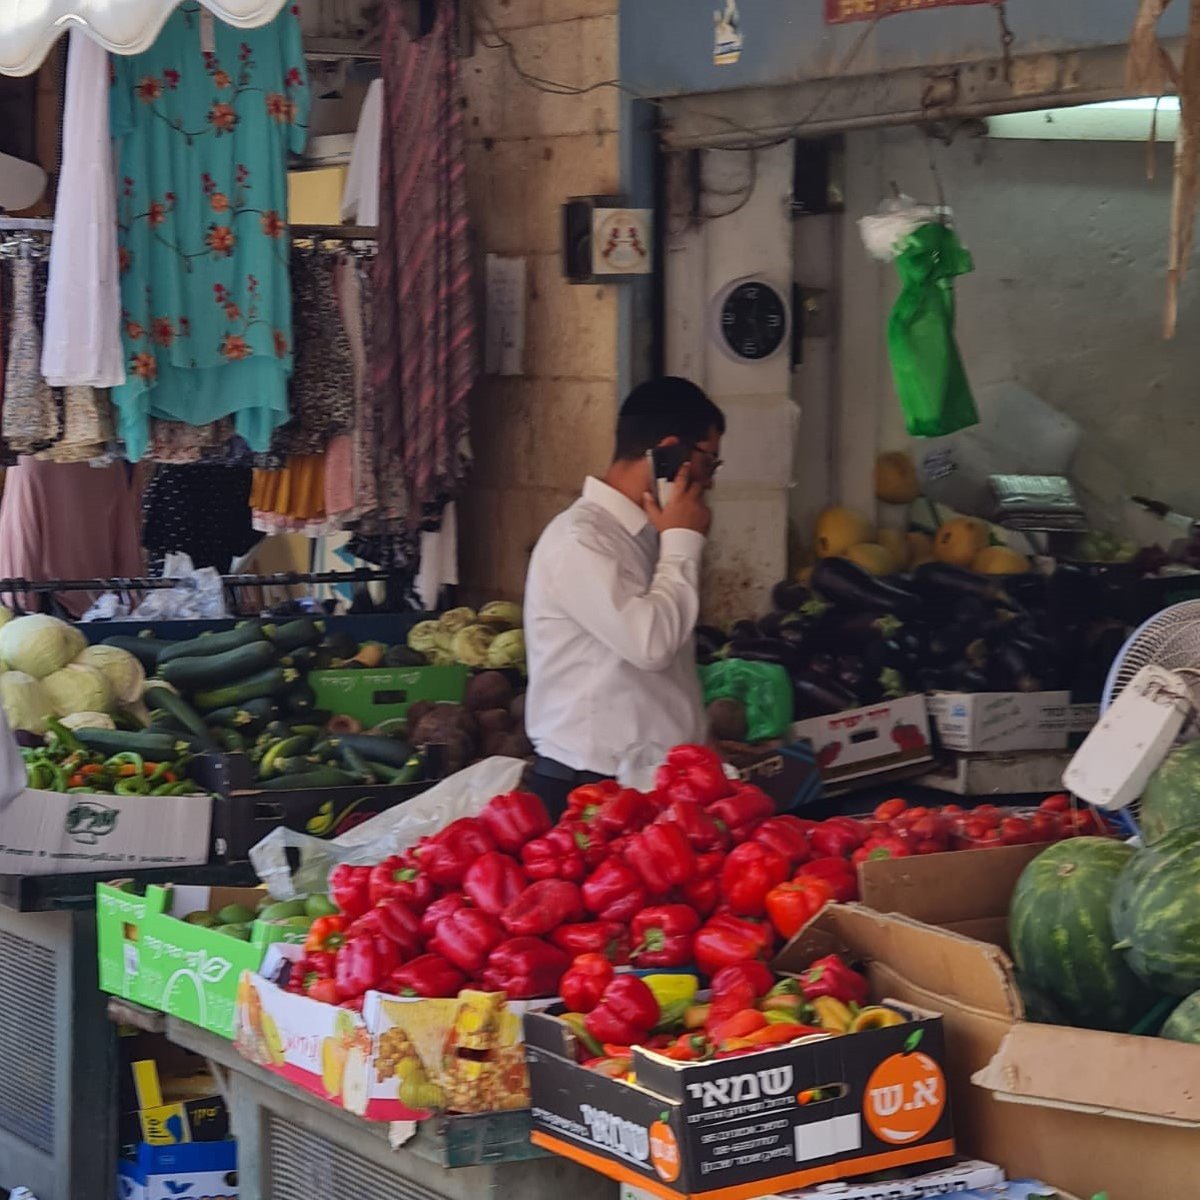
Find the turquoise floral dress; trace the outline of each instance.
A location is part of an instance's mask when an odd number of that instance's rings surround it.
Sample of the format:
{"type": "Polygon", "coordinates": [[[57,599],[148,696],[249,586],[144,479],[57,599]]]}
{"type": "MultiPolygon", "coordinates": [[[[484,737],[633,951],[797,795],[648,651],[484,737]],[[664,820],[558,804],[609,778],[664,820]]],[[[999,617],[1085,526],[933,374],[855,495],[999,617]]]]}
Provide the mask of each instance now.
{"type": "Polygon", "coordinates": [[[255,451],[268,451],[273,430],[288,419],[287,386],[293,362],[286,171],[288,151],[302,152],[306,139],[309,96],[297,6],[288,6],[271,24],[255,30],[236,30],[189,0],[173,12],[152,48],[138,56],[113,56],[112,131],[115,140],[123,335],[128,380],[111,393],[128,458],[139,460],[148,446],[151,416],[201,426],[232,414],[237,431],[255,451]]]}

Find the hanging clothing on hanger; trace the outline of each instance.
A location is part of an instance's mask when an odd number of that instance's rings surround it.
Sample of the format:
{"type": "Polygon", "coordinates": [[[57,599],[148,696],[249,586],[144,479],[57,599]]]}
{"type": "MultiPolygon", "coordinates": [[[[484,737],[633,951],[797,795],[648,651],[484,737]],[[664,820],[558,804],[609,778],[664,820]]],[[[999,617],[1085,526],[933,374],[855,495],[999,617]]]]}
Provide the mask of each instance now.
{"type": "Polygon", "coordinates": [[[41,364],[42,375],[53,386],[82,385],[105,388],[126,382],[121,339],[115,196],[109,128],[109,65],[107,52],[78,26],[72,26],[69,36],[62,132],[62,152],[51,250],[41,364]]]}
{"type": "Polygon", "coordinates": [[[152,48],[139,56],[115,56],[111,127],[118,144],[118,241],[127,382],[112,391],[128,456],[136,461],[147,451],[151,416],[202,426],[232,414],[237,431],[256,452],[267,452],[274,430],[288,419],[287,382],[293,366],[292,308],[288,274],[286,154],[305,148],[309,97],[297,5],[288,5],[273,22],[256,29],[238,29],[214,18],[194,0],[187,0],[169,17],[152,48]]]}
{"type": "Polygon", "coordinates": [[[40,323],[35,288],[35,263],[24,244],[12,264],[12,307],[9,349],[6,363],[2,427],[4,440],[12,451],[27,454],[46,448],[58,439],[60,428],[58,406],[53,392],[42,376],[40,323]]]}
{"type": "Polygon", "coordinates": [[[341,215],[343,222],[354,222],[363,226],[376,227],[379,222],[379,189],[383,123],[383,79],[374,79],[369,86],[361,111],[343,191],[341,215]]]}
{"type": "Polygon", "coordinates": [[[178,465],[161,464],[156,468],[144,494],[142,543],[148,554],[150,574],[161,575],[165,556],[176,551],[188,554],[196,568],[210,566],[225,574],[234,560],[246,554],[261,539],[250,524],[251,469],[207,464],[178,465]]]}

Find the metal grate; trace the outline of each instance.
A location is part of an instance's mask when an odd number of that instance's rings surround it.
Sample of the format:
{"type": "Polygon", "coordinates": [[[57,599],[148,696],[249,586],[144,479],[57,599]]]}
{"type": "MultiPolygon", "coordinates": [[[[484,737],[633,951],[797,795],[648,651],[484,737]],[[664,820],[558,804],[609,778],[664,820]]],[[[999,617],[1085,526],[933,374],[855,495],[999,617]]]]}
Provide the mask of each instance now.
{"type": "Polygon", "coordinates": [[[53,1156],[55,1149],[55,1066],[57,1057],[56,1016],[57,977],[54,951],[6,930],[0,933],[0,1118],[0,1128],[53,1156]]]}
{"type": "Polygon", "coordinates": [[[272,1113],[265,1114],[266,1171],[263,1200],[386,1200],[440,1200],[438,1193],[403,1179],[323,1137],[272,1113]]]}

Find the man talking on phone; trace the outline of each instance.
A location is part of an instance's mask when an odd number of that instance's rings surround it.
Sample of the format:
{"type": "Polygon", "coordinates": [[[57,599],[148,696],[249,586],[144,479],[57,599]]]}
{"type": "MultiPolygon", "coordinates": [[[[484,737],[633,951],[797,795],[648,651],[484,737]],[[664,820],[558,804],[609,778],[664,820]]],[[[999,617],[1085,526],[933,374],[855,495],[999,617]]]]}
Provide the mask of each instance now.
{"type": "Polygon", "coordinates": [[[699,610],[699,574],[712,514],[705,500],[717,470],[725,417],[698,386],[682,378],[666,377],[641,384],[628,396],[618,415],[615,455],[602,479],[588,477],[580,499],[548,525],[533,552],[526,582],[524,620],[529,676],[525,725],[538,757],[526,785],[540,795],[554,819],[563,814],[568,794],[577,786],[615,777],[623,761],[636,761],[704,736],[704,720],[692,637],[699,610]]]}

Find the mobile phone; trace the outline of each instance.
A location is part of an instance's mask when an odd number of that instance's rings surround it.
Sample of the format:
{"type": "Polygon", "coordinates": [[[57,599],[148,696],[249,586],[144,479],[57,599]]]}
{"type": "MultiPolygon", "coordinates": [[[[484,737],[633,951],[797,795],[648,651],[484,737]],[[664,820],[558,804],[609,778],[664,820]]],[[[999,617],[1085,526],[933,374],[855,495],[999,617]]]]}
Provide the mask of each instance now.
{"type": "Polygon", "coordinates": [[[682,443],[676,443],[671,445],[656,447],[647,452],[656,486],[656,496],[660,507],[665,507],[671,498],[675,479],[686,462],[690,459],[691,449],[682,443]]]}

